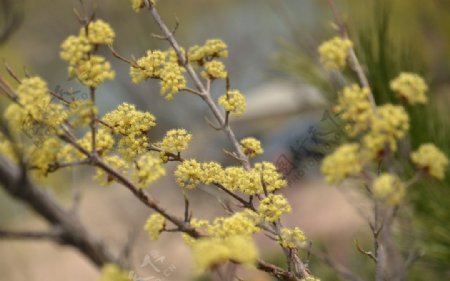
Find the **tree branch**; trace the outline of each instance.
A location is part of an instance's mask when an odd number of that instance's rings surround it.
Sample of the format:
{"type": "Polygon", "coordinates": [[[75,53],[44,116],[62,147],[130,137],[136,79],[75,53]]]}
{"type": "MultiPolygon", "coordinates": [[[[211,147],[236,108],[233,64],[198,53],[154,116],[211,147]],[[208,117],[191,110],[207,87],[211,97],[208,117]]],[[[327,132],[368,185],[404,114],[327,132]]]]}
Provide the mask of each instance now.
{"type": "Polygon", "coordinates": [[[120,264],[108,249],[96,238],[91,235],[76,216],[62,208],[52,197],[41,188],[32,183],[28,178],[24,167],[18,167],[13,165],[8,161],[4,157],[0,156],[0,182],[5,191],[14,198],[25,203],[54,227],[61,230],[60,238],[62,243],[72,246],[76,248],[93,262],[96,266],[100,267],[106,263],[115,263],[120,264]]]}
{"type": "Polygon", "coordinates": [[[3,240],[7,239],[10,240],[47,240],[60,241],[62,232],[57,230],[44,232],[42,230],[41,232],[35,231],[18,231],[6,230],[0,229],[0,239],[3,240]]]}

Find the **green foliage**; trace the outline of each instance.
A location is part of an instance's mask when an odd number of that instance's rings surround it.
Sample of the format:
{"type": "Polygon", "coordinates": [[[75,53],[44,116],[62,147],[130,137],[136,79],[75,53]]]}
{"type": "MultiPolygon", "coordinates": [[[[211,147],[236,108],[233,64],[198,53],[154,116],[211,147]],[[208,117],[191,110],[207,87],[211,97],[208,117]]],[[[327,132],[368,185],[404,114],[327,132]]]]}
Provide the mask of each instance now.
{"type": "MultiPolygon", "coordinates": [[[[397,16],[389,1],[376,1],[374,16],[363,25],[350,24],[358,46],[357,51],[367,69],[368,76],[376,99],[378,103],[386,103],[394,100],[395,96],[389,88],[389,81],[401,71],[410,71],[426,75],[430,72],[425,65],[425,60],[419,47],[423,42],[418,45],[412,44],[405,44],[397,37],[392,35],[392,18],[397,16]]],[[[418,266],[422,270],[416,270],[414,275],[420,274],[424,277],[429,274],[438,275],[449,268],[450,260],[450,229],[448,225],[450,214],[448,207],[450,203],[450,178],[448,174],[443,182],[428,180],[423,180],[411,190],[411,200],[414,210],[414,227],[418,227],[419,234],[425,254],[418,266]]],[[[444,153],[450,154],[450,132],[449,115],[448,111],[444,111],[439,108],[442,97],[437,96],[437,86],[431,83],[429,95],[430,102],[425,106],[407,108],[409,112],[411,123],[416,125],[411,127],[410,146],[414,150],[420,143],[432,142],[441,147],[444,153]]],[[[433,77],[428,77],[428,81],[433,81],[433,77]]],[[[408,235],[407,232],[400,235],[408,235]]]]}

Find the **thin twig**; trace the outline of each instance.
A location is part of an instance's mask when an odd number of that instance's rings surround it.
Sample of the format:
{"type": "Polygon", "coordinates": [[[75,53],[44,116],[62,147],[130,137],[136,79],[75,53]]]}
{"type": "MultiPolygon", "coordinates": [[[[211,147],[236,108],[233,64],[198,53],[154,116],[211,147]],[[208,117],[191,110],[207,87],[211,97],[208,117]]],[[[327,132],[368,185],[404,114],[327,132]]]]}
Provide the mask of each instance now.
{"type": "MultiPolygon", "coordinates": [[[[191,64],[187,60],[181,47],[176,39],[165,23],[164,23],[155,7],[149,1],[145,1],[147,7],[152,15],[153,18],[174,50],[178,57],[179,62],[186,68],[187,72],[193,81],[200,94],[199,96],[206,102],[218,122],[223,125],[225,124],[225,118],[212,98],[209,90],[203,83],[191,64]]],[[[233,131],[229,125],[223,127],[223,129],[239,157],[242,164],[247,170],[251,170],[251,166],[247,156],[243,152],[237,139],[233,131]]]]}
{"type": "Polygon", "coordinates": [[[244,199],[232,192],[222,185],[223,184],[218,183],[214,183],[214,185],[232,197],[241,203],[243,206],[244,207],[248,208],[254,211],[256,211],[256,208],[251,204],[244,199]]]}
{"type": "Polygon", "coordinates": [[[16,82],[20,84],[21,83],[21,79],[19,79],[17,75],[9,65],[5,62],[4,63],[5,67],[8,73],[16,82]]]}
{"type": "Polygon", "coordinates": [[[140,68],[140,67],[136,62],[129,59],[121,55],[114,49],[112,45],[109,45],[109,47],[114,57],[118,58],[119,59],[136,68],[140,68]]]}
{"type": "Polygon", "coordinates": [[[371,251],[366,251],[362,249],[357,239],[356,241],[355,239],[354,244],[355,242],[355,246],[359,252],[369,257],[376,263],[377,263],[377,259],[371,251]]]}
{"type": "MultiPolygon", "coordinates": [[[[364,87],[368,89],[370,93],[369,95],[369,99],[371,103],[373,108],[376,108],[376,104],[369,82],[362,66],[359,61],[354,48],[350,47],[348,51],[349,59],[352,69],[356,74],[362,87],[364,87]]],[[[328,0],[329,5],[340,31],[342,38],[349,39],[348,31],[345,24],[338,10],[334,0],[328,0]]]]}
{"type": "MultiPolygon", "coordinates": [[[[176,22],[174,27],[170,33],[171,36],[174,36],[179,26],[179,20],[180,19],[176,18],[176,22]]],[[[168,36],[167,35],[163,36],[152,33],[151,36],[156,38],[159,39],[164,40],[168,40],[168,36]]]]}
{"type": "Polygon", "coordinates": [[[7,83],[0,75],[0,92],[4,93],[8,98],[17,103],[18,102],[18,98],[17,95],[7,83]]]}
{"type": "Polygon", "coordinates": [[[323,253],[316,251],[312,250],[309,246],[308,253],[310,254],[316,258],[318,260],[324,264],[329,267],[342,277],[344,280],[355,281],[363,281],[362,279],[343,265],[334,260],[329,254],[323,253]]]}

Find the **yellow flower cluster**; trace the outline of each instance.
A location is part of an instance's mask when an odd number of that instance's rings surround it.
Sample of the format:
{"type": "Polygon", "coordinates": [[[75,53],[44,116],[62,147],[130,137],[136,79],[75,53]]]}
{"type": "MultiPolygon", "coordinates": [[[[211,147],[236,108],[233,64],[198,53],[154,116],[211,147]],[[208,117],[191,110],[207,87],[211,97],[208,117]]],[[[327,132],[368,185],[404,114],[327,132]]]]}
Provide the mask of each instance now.
{"type": "Polygon", "coordinates": [[[423,78],[415,73],[404,72],[399,74],[400,75],[390,82],[390,86],[391,90],[395,92],[399,96],[404,99],[410,104],[424,104],[427,102],[427,98],[426,94],[428,87],[423,78]]]}
{"type": "Polygon", "coordinates": [[[192,189],[199,185],[202,181],[203,176],[201,164],[196,161],[197,160],[191,159],[193,160],[186,160],[176,167],[175,175],[177,182],[181,187],[185,187],[189,189],[192,189]]]}
{"type": "MultiPolygon", "coordinates": [[[[145,5],[144,0],[131,0],[132,5],[132,9],[136,12],[139,12],[140,10],[140,9],[144,8],[145,5]]],[[[152,5],[156,5],[157,0],[149,0],[149,3],[152,5]]]]}
{"type": "Polygon", "coordinates": [[[406,187],[396,175],[393,175],[385,173],[375,179],[373,183],[372,191],[375,197],[384,201],[390,205],[395,205],[399,204],[402,200],[404,196],[406,191],[406,187]]]}
{"type": "Polygon", "coordinates": [[[226,79],[228,75],[227,70],[226,72],[225,65],[220,61],[214,60],[212,61],[206,62],[204,65],[204,70],[201,74],[204,78],[215,79],[226,79]]]}
{"type": "MultiPolygon", "coordinates": [[[[96,151],[98,155],[103,155],[111,151],[115,143],[114,139],[109,130],[103,129],[99,129],[96,133],[96,151]]],[[[92,133],[89,131],[80,139],[77,142],[80,146],[89,151],[92,151],[92,133]]]]}
{"type": "Polygon", "coordinates": [[[425,173],[438,179],[444,179],[445,175],[445,171],[449,163],[449,161],[445,154],[441,151],[433,144],[427,143],[428,144],[423,144],[415,151],[411,153],[411,160],[419,169],[424,171],[425,173]]]}
{"type": "Polygon", "coordinates": [[[161,72],[161,94],[164,95],[167,100],[173,100],[173,95],[177,93],[181,90],[185,88],[187,84],[186,78],[184,76],[185,69],[176,63],[168,63],[161,72]]]}
{"type": "Polygon", "coordinates": [[[22,79],[20,84],[16,91],[18,96],[18,103],[20,104],[13,103],[9,105],[4,114],[5,119],[9,121],[10,127],[16,130],[21,129],[27,130],[32,128],[36,125],[45,126],[41,129],[49,128],[46,129],[53,129],[59,126],[67,117],[67,113],[63,111],[63,106],[60,104],[51,103],[51,97],[46,82],[39,77],[35,76],[35,77],[26,78],[22,79]]]}
{"type": "Polygon", "coordinates": [[[113,128],[114,133],[124,135],[128,135],[140,133],[147,133],[150,129],[156,125],[156,119],[151,113],[147,112],[138,111],[135,105],[130,104],[126,103],[123,103],[114,110],[108,113],[104,116],[102,120],[106,123],[113,128]]]}
{"type": "Polygon", "coordinates": [[[163,230],[165,227],[165,219],[162,215],[158,213],[153,213],[148,219],[145,224],[144,228],[147,232],[151,240],[156,240],[158,239],[160,234],[163,230]]]}
{"type": "Polygon", "coordinates": [[[165,175],[165,170],[162,165],[162,161],[159,156],[153,153],[149,152],[140,156],[138,160],[135,163],[135,167],[133,171],[133,177],[139,188],[145,188],[147,187],[161,177],[165,175]]]}
{"type": "Polygon", "coordinates": [[[376,158],[380,156],[385,150],[387,148],[394,152],[397,150],[397,141],[405,137],[409,129],[409,116],[403,107],[389,104],[378,107],[376,114],[372,116],[370,132],[364,136],[363,141],[364,148],[368,150],[371,157],[376,158]]]}
{"type": "Polygon", "coordinates": [[[112,128],[114,133],[119,135],[120,138],[119,143],[119,148],[122,155],[127,159],[131,159],[144,152],[145,152],[148,146],[148,139],[147,134],[150,129],[156,125],[156,119],[151,113],[147,112],[138,111],[135,106],[127,103],[123,103],[114,110],[106,114],[102,119],[108,126],[112,128]]]}
{"type": "Polygon", "coordinates": [[[277,190],[287,186],[288,182],[284,179],[282,174],[278,172],[276,166],[270,162],[265,161],[260,163],[256,163],[253,172],[259,176],[261,180],[258,180],[258,184],[262,184],[261,181],[262,180],[267,192],[273,192],[277,190]]]}
{"type": "Polygon", "coordinates": [[[243,210],[245,211],[235,213],[229,217],[217,217],[212,224],[207,226],[207,231],[209,235],[217,237],[224,238],[237,235],[242,236],[250,236],[260,230],[258,226],[259,220],[258,214],[250,210],[243,210]]]}
{"type": "Polygon", "coordinates": [[[262,193],[263,189],[261,183],[260,185],[261,179],[261,175],[253,171],[246,171],[242,166],[237,167],[231,166],[224,169],[224,175],[220,182],[224,187],[233,192],[237,190],[249,195],[253,195],[262,193]]]}
{"type": "Polygon", "coordinates": [[[306,238],[303,232],[300,228],[296,227],[294,229],[286,228],[281,229],[281,232],[279,238],[278,236],[278,241],[282,247],[287,248],[293,248],[291,249],[297,248],[305,244],[306,238]]]}
{"type": "Polygon", "coordinates": [[[129,273],[118,266],[114,264],[104,264],[101,271],[101,276],[99,280],[100,281],[133,281],[129,277],[129,273]]]}
{"type": "Polygon", "coordinates": [[[228,57],[228,52],[226,43],[219,39],[208,39],[203,46],[196,45],[190,48],[188,52],[188,59],[191,63],[195,63],[199,65],[204,65],[205,61],[209,61],[215,58],[224,58],[228,57]]]}
{"type": "Polygon", "coordinates": [[[339,37],[335,37],[321,44],[319,48],[320,61],[326,69],[331,70],[339,70],[343,69],[346,65],[348,54],[349,49],[352,48],[353,44],[350,40],[339,37]]]}
{"type": "Polygon", "coordinates": [[[193,245],[193,253],[195,266],[198,273],[202,273],[208,269],[219,265],[228,261],[249,266],[254,264],[258,255],[257,250],[252,239],[244,236],[233,236],[222,239],[220,238],[199,238],[193,245]]]}
{"type": "Polygon", "coordinates": [[[236,90],[229,90],[226,95],[221,96],[218,100],[219,104],[223,106],[226,111],[231,113],[232,116],[238,117],[243,115],[245,111],[246,107],[246,101],[245,97],[240,91],[236,90]]]}
{"type": "Polygon", "coordinates": [[[156,144],[156,146],[160,148],[162,151],[166,152],[175,153],[179,153],[184,151],[187,149],[190,142],[192,138],[192,135],[188,133],[185,129],[173,129],[168,131],[162,141],[156,144]]]}
{"type": "Polygon", "coordinates": [[[260,155],[264,153],[264,151],[261,145],[261,142],[258,140],[252,137],[248,137],[241,140],[240,143],[241,147],[244,152],[244,154],[248,156],[249,157],[254,157],[260,155]]]}
{"type": "Polygon", "coordinates": [[[95,88],[106,81],[114,79],[115,73],[111,68],[110,64],[104,57],[100,56],[92,55],[95,46],[102,44],[112,44],[115,34],[109,24],[101,20],[97,20],[88,24],[87,33],[85,27],[81,28],[78,36],[69,36],[61,45],[61,51],[60,55],[62,59],[68,61],[69,65],[69,77],[77,77],[80,82],[85,86],[95,88]]]}
{"type": "Polygon", "coordinates": [[[102,56],[93,55],[88,58],[80,61],[77,65],[69,67],[70,76],[76,76],[83,85],[94,88],[99,86],[101,84],[106,80],[113,80],[115,76],[115,72],[111,68],[110,63],[102,56]]]}
{"type": "Polygon", "coordinates": [[[143,9],[144,5],[144,0],[131,0],[132,6],[132,8],[135,12],[139,12],[142,7],[143,9]]]}
{"type": "Polygon", "coordinates": [[[238,167],[233,166],[223,169],[219,164],[214,162],[204,163],[199,163],[195,160],[186,160],[177,167],[175,174],[178,183],[181,187],[194,188],[200,184],[219,184],[233,192],[237,190],[248,195],[254,195],[263,193],[263,181],[267,192],[272,192],[288,185],[286,181],[273,164],[269,162],[256,163],[254,168],[249,171],[240,166],[238,167]]]}
{"type": "Polygon", "coordinates": [[[47,176],[50,167],[57,162],[60,156],[59,151],[62,147],[61,141],[57,138],[52,137],[43,141],[40,146],[32,146],[26,153],[28,158],[27,162],[29,166],[35,173],[36,177],[43,177],[47,176]]]}
{"type": "Polygon", "coordinates": [[[204,184],[209,185],[215,183],[221,182],[224,176],[224,171],[222,167],[219,163],[211,161],[212,162],[206,162],[201,164],[202,172],[202,179],[201,179],[204,184]]]}
{"type": "Polygon", "coordinates": [[[86,59],[88,54],[92,50],[92,46],[87,38],[83,36],[75,36],[71,35],[62,43],[61,47],[62,51],[60,53],[60,57],[64,60],[68,61],[72,65],[76,65],[81,61],[86,59]]]}
{"type": "Polygon", "coordinates": [[[147,51],[146,55],[136,61],[136,65],[132,65],[130,68],[130,75],[134,84],[150,78],[160,80],[161,94],[164,95],[167,100],[173,100],[173,95],[186,88],[187,82],[184,76],[185,68],[179,65],[177,55],[174,50],[171,49],[166,51],[154,50],[156,51],[147,51]]]}
{"type": "Polygon", "coordinates": [[[111,26],[107,23],[102,20],[95,20],[97,21],[92,21],[88,24],[87,29],[87,35],[86,32],[86,28],[82,28],[80,31],[79,37],[83,38],[87,38],[90,43],[96,45],[103,44],[108,45],[112,44],[115,37],[115,33],[111,26]]]}
{"type": "Polygon", "coordinates": [[[348,135],[354,136],[362,132],[368,128],[371,118],[373,114],[372,106],[369,99],[370,92],[368,88],[362,88],[355,84],[344,88],[342,92],[339,95],[338,99],[338,103],[335,108],[336,112],[341,113],[340,118],[346,122],[346,131],[350,134],[348,135]]]}
{"type": "Polygon", "coordinates": [[[259,209],[259,213],[262,219],[268,222],[275,222],[280,218],[282,214],[289,213],[293,210],[292,209],[289,203],[286,198],[282,195],[276,194],[278,195],[270,194],[260,202],[259,209]]]}
{"type": "Polygon", "coordinates": [[[121,137],[118,143],[118,151],[121,156],[128,160],[131,160],[140,155],[146,152],[149,145],[149,139],[147,135],[143,134],[132,134],[130,135],[121,137]]]}
{"type": "Polygon", "coordinates": [[[344,144],[339,147],[332,153],[325,158],[322,163],[321,168],[321,172],[324,174],[326,182],[330,184],[339,182],[343,180],[349,176],[355,175],[361,172],[363,167],[360,152],[360,146],[355,143],[351,143],[347,144],[344,144]]]}
{"type": "Polygon", "coordinates": [[[151,78],[158,78],[161,76],[161,72],[166,62],[166,56],[167,58],[167,53],[159,50],[151,51],[147,51],[146,56],[141,58],[136,61],[136,63],[139,67],[138,68],[133,66],[130,67],[130,74],[133,83],[138,83],[146,79],[151,78]]]}

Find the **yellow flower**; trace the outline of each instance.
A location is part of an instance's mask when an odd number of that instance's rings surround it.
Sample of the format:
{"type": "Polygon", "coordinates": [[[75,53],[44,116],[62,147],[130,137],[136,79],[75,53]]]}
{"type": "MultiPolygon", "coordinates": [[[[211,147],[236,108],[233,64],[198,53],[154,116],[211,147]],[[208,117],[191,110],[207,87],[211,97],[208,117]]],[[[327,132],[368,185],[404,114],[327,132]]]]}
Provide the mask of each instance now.
{"type": "Polygon", "coordinates": [[[156,118],[150,113],[137,110],[135,106],[127,103],[123,103],[114,110],[106,114],[102,119],[102,121],[112,128],[113,132],[119,135],[120,138],[119,143],[119,153],[128,160],[134,159],[138,155],[143,153],[148,149],[149,141],[147,134],[150,129],[156,125],[156,118]]]}
{"type": "Polygon", "coordinates": [[[276,166],[270,162],[265,161],[260,163],[256,163],[253,169],[254,173],[259,176],[258,182],[261,187],[257,188],[262,191],[262,183],[268,192],[273,192],[277,190],[287,186],[287,181],[284,179],[282,174],[278,172],[276,166]],[[264,183],[261,182],[262,179],[264,183]]]}
{"type": "Polygon", "coordinates": [[[260,202],[259,209],[259,213],[262,219],[268,222],[275,222],[280,218],[282,214],[289,213],[293,210],[292,209],[289,203],[286,198],[282,195],[277,195],[271,194],[260,202]]]}
{"type": "Polygon", "coordinates": [[[253,195],[262,193],[261,177],[261,173],[256,172],[255,170],[247,171],[241,166],[237,167],[231,166],[224,169],[224,176],[220,182],[223,186],[229,190],[234,192],[234,191],[238,190],[248,195],[253,195]]]}
{"type": "Polygon", "coordinates": [[[411,153],[411,160],[418,168],[422,170],[426,173],[438,179],[444,179],[445,175],[445,171],[449,163],[447,156],[441,151],[432,143],[426,143],[428,144],[423,144],[415,151],[411,153]]]}
{"type": "Polygon", "coordinates": [[[190,48],[188,52],[188,57],[189,61],[195,63],[199,64],[203,64],[205,60],[210,60],[214,58],[224,58],[228,56],[228,52],[226,43],[219,39],[208,39],[202,47],[197,45],[190,48]]]}
{"type": "Polygon", "coordinates": [[[306,238],[302,230],[300,230],[297,226],[293,229],[285,228],[281,229],[281,231],[280,235],[277,239],[281,246],[285,248],[297,248],[305,244],[306,238]]]}
{"type": "Polygon", "coordinates": [[[33,103],[37,103],[40,106],[46,106],[50,101],[50,96],[47,94],[48,90],[47,83],[39,77],[36,76],[34,77],[22,79],[20,84],[17,90],[18,100],[20,104],[27,107],[31,107],[33,103]]]}
{"type": "Polygon", "coordinates": [[[226,111],[231,112],[231,115],[234,116],[238,117],[243,115],[245,111],[246,107],[246,100],[244,95],[237,90],[229,90],[226,95],[221,96],[218,100],[219,104],[223,106],[226,111]]]}
{"type": "MultiPolygon", "coordinates": [[[[135,12],[139,12],[142,7],[143,9],[144,5],[144,0],[131,0],[132,4],[132,8],[135,12]]],[[[149,2],[153,2],[155,1],[151,1],[149,2]]]]}
{"type": "Polygon", "coordinates": [[[153,213],[148,219],[145,224],[144,228],[147,232],[151,240],[156,240],[158,239],[160,234],[163,230],[165,227],[165,219],[162,215],[158,213],[153,213]]]}
{"type": "MultiPolygon", "coordinates": [[[[113,147],[115,142],[112,135],[110,134],[109,130],[103,129],[99,129],[96,133],[96,151],[99,155],[103,155],[109,152],[113,147]]],[[[92,151],[92,135],[91,131],[89,131],[80,139],[77,142],[80,146],[89,151],[92,151]]]]}
{"type": "Polygon", "coordinates": [[[133,171],[133,177],[135,182],[137,182],[139,188],[147,188],[151,184],[161,177],[165,175],[165,170],[163,166],[162,167],[162,162],[158,155],[156,155],[153,153],[146,153],[141,156],[136,162],[133,171]]]}
{"type": "Polygon", "coordinates": [[[185,187],[189,189],[192,189],[199,185],[202,181],[202,173],[201,164],[196,161],[197,160],[191,159],[193,160],[186,160],[176,167],[175,175],[177,182],[181,187],[185,187]]]}
{"type": "Polygon", "coordinates": [[[120,155],[129,161],[134,159],[136,157],[147,151],[149,144],[149,139],[147,135],[140,133],[133,133],[126,136],[121,137],[118,143],[118,151],[120,155]]]}
{"type": "Polygon", "coordinates": [[[115,72],[111,68],[110,63],[106,61],[104,57],[93,55],[86,60],[82,60],[75,66],[69,66],[69,72],[70,76],[76,76],[81,83],[88,87],[97,87],[103,83],[107,80],[113,80],[115,76],[115,72]]]}
{"type": "Polygon", "coordinates": [[[202,174],[201,175],[201,180],[204,184],[209,185],[215,183],[219,183],[223,180],[225,172],[224,171],[222,167],[219,163],[210,161],[212,162],[201,163],[202,174]]]}
{"type": "Polygon", "coordinates": [[[114,264],[106,264],[102,266],[101,273],[100,281],[133,281],[129,277],[129,273],[125,271],[118,266],[114,264]]]}
{"type": "Polygon", "coordinates": [[[115,37],[115,33],[113,29],[112,29],[110,25],[102,20],[97,20],[89,23],[87,28],[88,30],[87,35],[84,27],[80,29],[80,37],[87,37],[90,43],[95,44],[104,44],[108,45],[112,44],[115,37]]]}
{"type": "Polygon", "coordinates": [[[21,106],[12,103],[5,111],[5,117],[9,122],[12,128],[19,126],[21,129],[28,122],[30,128],[34,125],[38,125],[40,129],[45,130],[50,129],[52,130],[60,125],[68,116],[66,112],[64,112],[62,104],[55,104],[51,103],[51,97],[46,82],[39,77],[36,76],[22,79],[20,84],[16,91],[18,96],[18,101],[21,106]]]}
{"type": "Polygon", "coordinates": [[[164,95],[167,100],[172,100],[174,94],[178,93],[182,89],[186,88],[187,82],[184,76],[185,69],[176,63],[167,63],[161,72],[161,94],[164,95]]]}
{"type": "Polygon", "coordinates": [[[227,78],[228,74],[223,63],[219,61],[214,60],[212,61],[206,62],[204,66],[205,72],[204,70],[201,74],[204,78],[219,79],[223,79],[227,78]]]}
{"type": "Polygon", "coordinates": [[[228,261],[235,263],[246,265],[252,265],[255,263],[257,256],[257,250],[252,240],[248,237],[236,236],[232,236],[224,239],[216,238],[199,238],[193,245],[193,253],[195,266],[198,273],[202,273],[206,270],[214,267],[228,261]]]}
{"type": "Polygon", "coordinates": [[[427,96],[424,94],[428,91],[428,87],[423,78],[415,73],[404,72],[399,74],[400,75],[390,82],[390,87],[392,91],[393,91],[402,98],[406,100],[410,104],[420,104],[418,103],[425,104],[427,101],[427,96]]]}
{"type": "Polygon", "coordinates": [[[387,104],[379,107],[376,113],[372,116],[370,132],[365,136],[363,138],[363,143],[365,148],[368,149],[369,153],[372,158],[376,158],[382,156],[387,147],[394,153],[397,149],[397,141],[405,137],[409,129],[409,116],[403,107],[390,104],[387,104]]]}
{"type": "Polygon", "coordinates": [[[147,51],[146,56],[139,59],[136,63],[139,67],[131,66],[130,69],[130,75],[132,78],[133,83],[138,83],[146,79],[151,78],[160,78],[162,71],[166,61],[166,53],[159,50],[153,51],[147,51]]]}
{"type": "Polygon", "coordinates": [[[221,166],[221,165],[215,162],[211,162],[199,163],[195,160],[191,159],[192,160],[186,160],[176,168],[175,174],[178,183],[181,187],[185,187],[189,189],[195,188],[197,186],[202,183],[207,185],[216,183],[220,183],[224,182],[225,172],[221,166]]]}
{"type": "Polygon", "coordinates": [[[387,174],[385,173],[376,178],[374,181],[372,190],[375,197],[379,199],[384,200],[387,204],[391,205],[395,205],[399,204],[405,195],[406,187],[396,175],[387,174]]]}
{"type": "Polygon", "coordinates": [[[346,65],[348,54],[349,49],[352,48],[353,44],[350,40],[339,37],[335,37],[321,44],[319,48],[320,61],[326,69],[331,70],[339,70],[343,69],[346,65]]]}
{"type": "Polygon", "coordinates": [[[61,47],[62,51],[61,50],[60,56],[62,59],[68,61],[70,65],[74,65],[79,64],[82,60],[86,60],[90,51],[92,50],[92,46],[89,41],[85,36],[75,36],[71,35],[62,43],[61,47]]]}
{"type": "Polygon", "coordinates": [[[342,92],[339,94],[337,107],[336,105],[335,109],[336,111],[342,113],[340,116],[347,124],[348,131],[349,135],[354,136],[362,132],[367,129],[370,123],[371,117],[373,114],[373,110],[369,98],[370,93],[368,88],[360,88],[358,85],[354,84],[344,88],[342,92]]]}
{"type": "Polygon", "coordinates": [[[135,105],[130,104],[126,103],[123,103],[114,110],[106,114],[101,120],[113,128],[114,133],[124,135],[136,134],[141,133],[147,133],[150,129],[156,125],[156,118],[152,114],[148,112],[144,112],[137,110],[135,105]]]}
{"type": "Polygon", "coordinates": [[[260,230],[258,226],[259,220],[258,214],[248,209],[241,212],[237,212],[229,217],[217,217],[211,225],[208,225],[208,234],[217,237],[224,238],[237,235],[244,236],[250,236],[260,230]]]}
{"type": "Polygon", "coordinates": [[[179,153],[184,151],[187,149],[190,142],[192,138],[192,135],[188,133],[185,129],[173,129],[168,131],[162,141],[156,144],[159,148],[165,152],[175,153],[179,153]]]}
{"type": "Polygon", "coordinates": [[[248,137],[248,138],[243,139],[240,141],[241,147],[245,154],[249,157],[254,157],[258,155],[260,155],[264,153],[264,151],[261,145],[261,142],[258,140],[252,137],[248,137]]]}
{"type": "Polygon", "coordinates": [[[358,144],[353,143],[342,145],[324,159],[321,166],[321,172],[324,174],[326,182],[330,184],[339,182],[343,180],[349,176],[356,175],[362,171],[362,165],[361,156],[359,152],[360,148],[358,144]]]}
{"type": "Polygon", "coordinates": [[[61,141],[57,138],[52,137],[47,139],[46,139],[38,146],[32,146],[27,152],[27,162],[30,168],[32,168],[35,173],[38,177],[46,177],[52,164],[57,163],[60,156],[59,151],[62,147],[61,141]]]}

